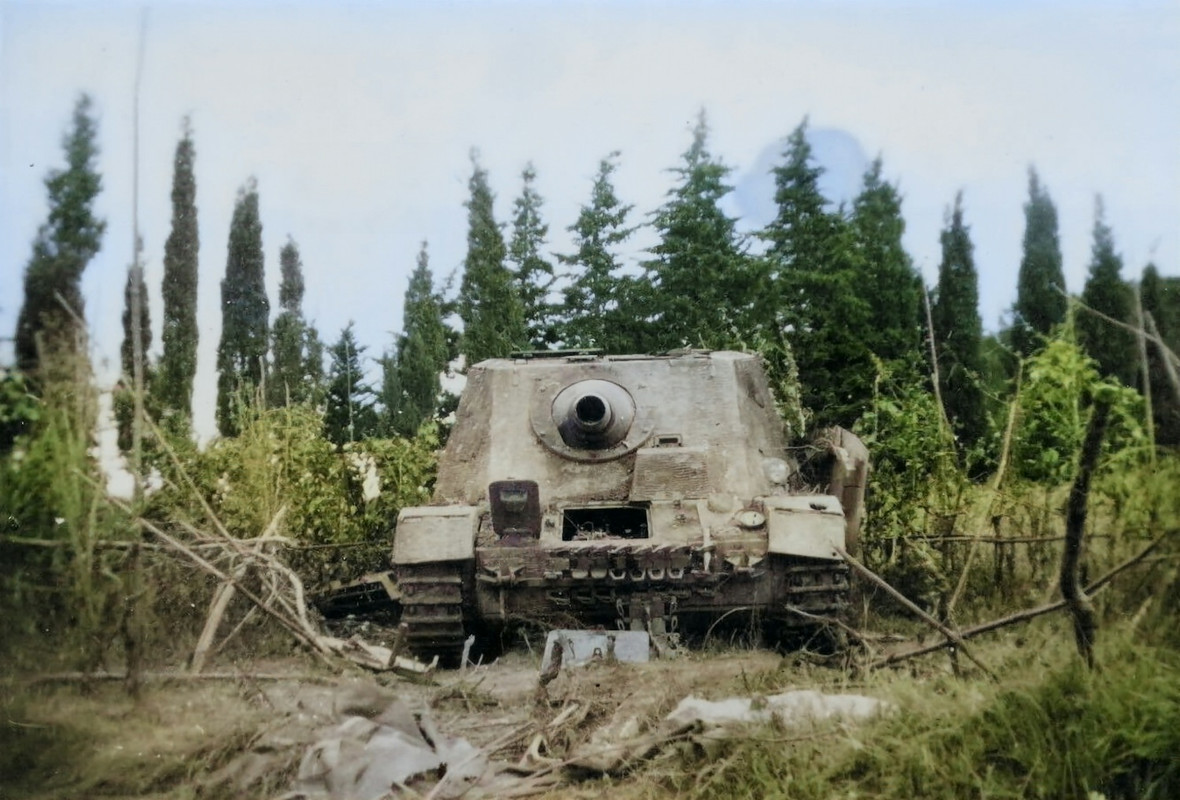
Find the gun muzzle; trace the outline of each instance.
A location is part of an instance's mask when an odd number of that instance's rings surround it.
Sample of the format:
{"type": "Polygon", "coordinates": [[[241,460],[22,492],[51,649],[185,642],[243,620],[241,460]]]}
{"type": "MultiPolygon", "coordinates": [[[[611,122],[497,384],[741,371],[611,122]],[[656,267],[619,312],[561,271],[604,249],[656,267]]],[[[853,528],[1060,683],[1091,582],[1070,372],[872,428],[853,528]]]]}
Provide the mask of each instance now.
{"type": "Polygon", "coordinates": [[[563,441],[569,446],[584,449],[603,449],[611,447],[623,440],[630,428],[635,416],[635,406],[630,394],[622,387],[607,380],[583,380],[567,387],[558,394],[553,403],[553,417],[563,441]]]}

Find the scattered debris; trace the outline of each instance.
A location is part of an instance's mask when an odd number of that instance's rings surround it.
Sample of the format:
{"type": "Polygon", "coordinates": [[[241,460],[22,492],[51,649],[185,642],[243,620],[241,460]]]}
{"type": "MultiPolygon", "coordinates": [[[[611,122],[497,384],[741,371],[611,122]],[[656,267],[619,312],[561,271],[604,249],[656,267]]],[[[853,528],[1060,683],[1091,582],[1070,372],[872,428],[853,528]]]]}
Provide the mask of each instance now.
{"type": "Polygon", "coordinates": [[[557,668],[583,666],[589,663],[603,661],[607,662],[640,663],[650,660],[651,640],[648,634],[642,631],[603,631],[567,629],[549,631],[542,660],[541,673],[546,674],[551,668],[552,661],[556,660],[557,668]],[[554,660],[555,645],[560,655],[554,660]]]}
{"type": "Polygon", "coordinates": [[[729,698],[719,701],[711,701],[692,696],[686,697],[664,721],[673,727],[685,728],[695,725],[707,727],[724,727],[740,724],[753,724],[774,721],[788,729],[833,720],[849,722],[868,720],[892,708],[890,704],[875,698],[860,695],[840,694],[826,694],[812,690],[797,690],[766,697],[729,698]]]}
{"type": "Polygon", "coordinates": [[[371,720],[362,716],[348,716],[323,738],[308,749],[300,764],[294,789],[282,796],[283,800],[377,800],[388,796],[391,789],[422,790],[429,784],[435,784],[429,796],[445,798],[459,797],[480,780],[489,765],[484,753],[464,739],[447,737],[439,732],[428,716],[414,714],[400,700],[395,700],[371,720]]]}

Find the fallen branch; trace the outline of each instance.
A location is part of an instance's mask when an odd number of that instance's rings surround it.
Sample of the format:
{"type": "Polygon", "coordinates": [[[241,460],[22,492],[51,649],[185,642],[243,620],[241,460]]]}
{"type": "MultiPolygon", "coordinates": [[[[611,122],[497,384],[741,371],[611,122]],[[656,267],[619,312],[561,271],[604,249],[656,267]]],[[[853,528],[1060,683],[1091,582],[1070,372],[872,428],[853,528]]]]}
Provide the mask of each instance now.
{"type": "MultiPolygon", "coordinates": [[[[90,546],[95,550],[123,550],[142,549],[163,551],[169,549],[160,544],[127,540],[100,540],[93,541],[90,546]]],[[[35,538],[27,537],[9,536],[0,538],[0,545],[10,545],[47,548],[62,548],[73,547],[74,543],[66,540],[35,538]]]]}
{"type": "MultiPolygon", "coordinates": [[[[963,639],[970,639],[979,635],[1033,619],[1066,608],[1066,603],[1063,599],[1048,604],[1018,612],[984,623],[962,629],[958,632],[963,639]]],[[[1180,530],[1169,530],[1159,536],[1134,556],[1118,565],[1084,588],[1085,592],[1092,597],[1112,582],[1115,577],[1134,566],[1144,562],[1150,554],[1160,547],[1168,538],[1180,535],[1180,530]]],[[[938,651],[954,644],[947,641],[940,641],[922,647],[891,654],[870,664],[870,668],[879,668],[923,655],[938,651]]]]}
{"type": "MultiPolygon", "coordinates": [[[[307,674],[221,672],[207,672],[196,674],[185,672],[141,672],[138,676],[141,681],[164,682],[175,682],[237,680],[278,681],[292,681],[304,683],[334,684],[338,679],[334,676],[307,674]]],[[[27,679],[17,679],[20,683],[28,685],[98,681],[125,681],[128,677],[126,673],[102,671],[96,672],[71,671],[34,676],[27,679]]]]}
{"type": "Polygon", "coordinates": [[[967,646],[961,634],[943,624],[916,605],[901,593],[846,552],[843,548],[837,547],[836,551],[849,565],[856,572],[883,590],[910,611],[946,637],[948,646],[954,646],[989,676],[995,680],[995,674],[973,654],[967,646]]]}
{"type": "Polygon", "coordinates": [[[232,584],[241,594],[262,611],[269,615],[289,630],[299,639],[310,646],[314,652],[330,664],[333,663],[327,658],[331,652],[330,648],[323,644],[315,631],[300,624],[300,620],[292,619],[265,602],[258,597],[233,576],[217,568],[199,555],[149,521],[140,518],[135,521],[194,562],[197,566],[225,583],[232,584]]]}
{"type": "MultiPolygon", "coordinates": [[[[192,657],[190,669],[194,674],[201,672],[223,617],[235,593],[235,586],[230,583],[224,583],[218,586],[210,606],[210,611],[192,657]]],[[[268,538],[275,535],[282,520],[285,516],[287,508],[285,504],[280,508],[259,538],[255,542],[251,548],[260,553],[268,538]]],[[[234,571],[234,577],[239,580],[243,579],[248,565],[243,563],[234,571]]],[[[272,598],[276,594],[272,591],[272,598]]]]}

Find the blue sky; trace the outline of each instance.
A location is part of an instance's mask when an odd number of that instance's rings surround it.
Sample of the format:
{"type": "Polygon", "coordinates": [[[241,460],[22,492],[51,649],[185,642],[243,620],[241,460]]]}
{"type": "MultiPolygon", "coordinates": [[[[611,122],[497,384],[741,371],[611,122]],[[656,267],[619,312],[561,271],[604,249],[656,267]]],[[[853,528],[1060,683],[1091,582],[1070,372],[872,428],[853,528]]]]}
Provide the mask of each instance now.
{"type": "MultiPolygon", "coordinates": [[[[371,357],[379,355],[401,324],[401,301],[421,240],[428,240],[436,277],[456,271],[463,259],[469,149],[478,146],[506,223],[525,162],[535,163],[553,250],[561,251],[601,157],[620,149],[617,193],[642,216],[660,204],[700,107],[710,114],[713,151],[731,165],[744,197],[731,206],[756,218],[766,159],[805,115],[830,144],[834,182],[878,154],[904,196],[908,248],[929,282],[935,280],[944,210],[960,189],[975,244],[984,324],[993,330],[1013,300],[1029,165],[1034,163],[1058,207],[1069,289],[1080,291],[1088,262],[1095,193],[1101,193],[1129,276],[1152,258],[1165,274],[1180,274],[1180,6],[1174,2],[888,3],[884,2],[695,2],[209,3],[148,3],[141,105],[140,220],[157,331],[163,243],[169,231],[172,154],[186,113],[194,126],[201,246],[198,426],[210,432],[220,282],[234,196],[250,175],[258,179],[272,305],[277,305],[278,253],[289,235],[301,246],[307,285],[305,311],[331,341],[351,318],[371,357]]],[[[109,225],[103,249],[83,279],[97,362],[117,359],[124,273],[131,258],[132,96],[141,6],[132,3],[0,2],[0,337],[13,331],[31,240],[46,214],[43,177],[62,162],[60,142],[78,91],[91,92],[99,113],[104,187],[97,206],[109,225]]],[[[648,240],[638,238],[630,255],[638,260],[648,240]]]]}

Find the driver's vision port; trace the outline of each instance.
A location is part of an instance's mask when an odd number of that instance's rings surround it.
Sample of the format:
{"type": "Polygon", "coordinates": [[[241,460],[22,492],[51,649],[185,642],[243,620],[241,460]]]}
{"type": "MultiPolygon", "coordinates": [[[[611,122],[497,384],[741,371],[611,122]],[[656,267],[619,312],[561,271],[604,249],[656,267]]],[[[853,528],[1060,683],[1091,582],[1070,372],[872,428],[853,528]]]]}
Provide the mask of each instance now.
{"type": "Polygon", "coordinates": [[[605,507],[566,509],[563,514],[562,541],[577,541],[610,538],[644,539],[649,537],[647,510],[641,507],[605,507]]]}

